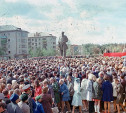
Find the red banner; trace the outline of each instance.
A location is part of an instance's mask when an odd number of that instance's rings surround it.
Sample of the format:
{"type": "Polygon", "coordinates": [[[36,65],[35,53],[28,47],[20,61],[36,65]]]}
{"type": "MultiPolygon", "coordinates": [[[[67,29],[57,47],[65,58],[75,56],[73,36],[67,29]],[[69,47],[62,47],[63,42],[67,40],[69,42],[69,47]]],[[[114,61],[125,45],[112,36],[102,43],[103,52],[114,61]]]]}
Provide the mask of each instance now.
{"type": "Polygon", "coordinates": [[[126,56],[126,52],[124,53],[104,53],[104,56],[113,57],[119,57],[126,56]]]}

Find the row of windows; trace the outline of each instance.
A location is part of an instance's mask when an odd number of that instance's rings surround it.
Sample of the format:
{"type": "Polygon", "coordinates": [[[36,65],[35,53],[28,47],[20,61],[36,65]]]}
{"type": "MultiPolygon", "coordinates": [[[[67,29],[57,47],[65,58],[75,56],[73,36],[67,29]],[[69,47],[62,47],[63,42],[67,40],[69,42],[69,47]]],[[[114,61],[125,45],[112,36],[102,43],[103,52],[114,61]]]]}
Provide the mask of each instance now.
{"type": "Polygon", "coordinates": [[[32,39],[28,39],[28,41],[35,41],[36,42],[42,40],[48,40],[45,38],[36,38],[38,39],[33,38],[32,39]]]}

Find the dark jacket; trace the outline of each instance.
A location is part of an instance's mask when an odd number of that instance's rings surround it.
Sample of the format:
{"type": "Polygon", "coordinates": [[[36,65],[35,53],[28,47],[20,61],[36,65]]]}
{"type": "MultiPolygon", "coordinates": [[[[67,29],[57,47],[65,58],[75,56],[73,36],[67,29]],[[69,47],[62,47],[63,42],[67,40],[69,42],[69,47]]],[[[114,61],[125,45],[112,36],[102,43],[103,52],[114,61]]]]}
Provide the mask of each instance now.
{"type": "Polygon", "coordinates": [[[35,113],[45,113],[43,107],[41,103],[37,102],[36,101],[36,106],[35,113]]]}
{"type": "Polygon", "coordinates": [[[42,94],[41,96],[42,98],[42,102],[41,102],[43,106],[45,113],[53,113],[51,108],[52,106],[52,102],[53,102],[50,94],[42,94]]]}
{"type": "Polygon", "coordinates": [[[107,80],[105,80],[102,85],[102,89],[103,93],[102,98],[103,101],[110,101],[108,102],[113,101],[113,88],[111,83],[107,80]]]}
{"type": "Polygon", "coordinates": [[[30,113],[35,113],[36,105],[35,101],[30,97],[28,99],[28,104],[30,108],[30,113]]]}
{"type": "Polygon", "coordinates": [[[23,113],[19,106],[18,105],[18,104],[12,102],[7,105],[7,109],[8,113],[23,113]]]}

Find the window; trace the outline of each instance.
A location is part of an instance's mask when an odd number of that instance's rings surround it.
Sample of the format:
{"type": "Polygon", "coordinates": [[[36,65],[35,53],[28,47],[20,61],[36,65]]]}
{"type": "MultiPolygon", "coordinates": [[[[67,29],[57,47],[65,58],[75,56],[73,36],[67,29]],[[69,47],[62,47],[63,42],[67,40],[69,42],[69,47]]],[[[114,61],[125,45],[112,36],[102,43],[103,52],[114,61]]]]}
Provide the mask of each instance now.
{"type": "Polygon", "coordinates": [[[10,39],[8,39],[8,42],[10,42],[10,39]]]}
{"type": "Polygon", "coordinates": [[[28,39],[28,41],[31,41],[31,39],[28,39]]]}
{"type": "Polygon", "coordinates": [[[26,54],[28,52],[26,50],[22,50],[22,54],[26,54]]]}
{"type": "Polygon", "coordinates": [[[34,41],[34,39],[31,40],[34,41]]]}
{"type": "Polygon", "coordinates": [[[37,42],[37,39],[35,39],[35,42],[37,42]]]}
{"type": "Polygon", "coordinates": [[[26,45],[22,45],[22,48],[26,48],[27,46],[26,45]]]}
{"type": "Polygon", "coordinates": [[[56,44],[54,41],[53,44],[56,44]]]}
{"type": "Polygon", "coordinates": [[[53,48],[56,48],[56,46],[53,46],[53,48]]]}
{"type": "Polygon", "coordinates": [[[26,39],[21,39],[21,42],[24,43],[26,42],[26,39]]]}
{"type": "Polygon", "coordinates": [[[35,43],[35,46],[37,46],[37,43],[35,43]]]}
{"type": "Polygon", "coordinates": [[[9,54],[12,52],[8,51],[9,54]]]}
{"type": "Polygon", "coordinates": [[[23,32],[21,34],[22,37],[27,37],[27,33],[23,32]]]}

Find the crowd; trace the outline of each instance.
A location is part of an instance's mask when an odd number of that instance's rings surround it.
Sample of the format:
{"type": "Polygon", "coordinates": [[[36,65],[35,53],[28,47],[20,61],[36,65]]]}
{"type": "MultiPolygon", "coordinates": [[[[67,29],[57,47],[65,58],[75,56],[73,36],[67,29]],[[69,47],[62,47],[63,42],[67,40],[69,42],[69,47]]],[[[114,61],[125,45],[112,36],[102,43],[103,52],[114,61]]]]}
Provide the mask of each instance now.
{"type": "Polygon", "coordinates": [[[59,58],[53,57],[29,59],[0,61],[0,113],[75,113],[76,109],[81,113],[85,112],[94,113],[92,112],[99,113],[110,113],[110,104],[112,104],[114,108],[114,112],[120,113],[122,112],[126,112],[126,71],[126,63],[124,59],[120,58],[116,58],[104,57],[101,56],[96,58],[59,58]]]}

